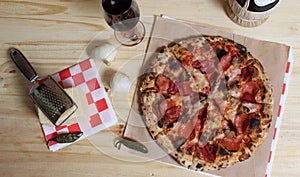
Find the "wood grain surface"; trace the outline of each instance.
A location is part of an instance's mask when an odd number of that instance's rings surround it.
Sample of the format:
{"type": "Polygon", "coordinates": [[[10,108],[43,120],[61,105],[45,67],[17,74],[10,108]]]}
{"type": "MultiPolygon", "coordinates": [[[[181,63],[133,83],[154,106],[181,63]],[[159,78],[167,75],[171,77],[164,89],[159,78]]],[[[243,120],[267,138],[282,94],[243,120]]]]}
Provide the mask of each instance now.
{"type": "MultiPolygon", "coordinates": [[[[124,177],[130,176],[135,177],[198,176],[206,176],[153,161],[135,162],[125,159],[135,159],[132,155],[120,152],[112,147],[111,137],[120,134],[124,126],[126,111],[120,113],[121,120],[119,124],[99,134],[99,145],[92,140],[86,139],[65,148],[54,153],[49,151],[46,147],[40,125],[31,100],[28,95],[28,88],[30,84],[11,61],[8,55],[8,49],[15,46],[24,53],[38,73],[43,76],[56,72],[78,62],[83,59],[83,53],[99,33],[110,30],[103,18],[100,0],[50,0],[40,1],[36,0],[14,1],[8,1],[0,0],[0,7],[0,176],[92,176],[109,177],[113,176],[124,177]]],[[[300,54],[300,20],[299,16],[300,4],[295,0],[283,0],[268,20],[257,28],[244,28],[233,23],[226,15],[224,8],[224,0],[140,0],[136,0],[140,7],[142,17],[146,22],[147,34],[151,29],[151,17],[162,14],[172,17],[219,27],[235,33],[259,39],[283,43],[293,47],[295,59],[278,142],[271,176],[278,177],[286,176],[290,177],[299,176],[300,172],[300,117],[300,96],[299,92],[300,86],[300,64],[299,60],[300,54]]],[[[144,52],[146,48],[148,37],[140,45],[129,48],[121,47],[111,67],[117,69],[132,56],[135,56],[144,52]]],[[[108,73],[101,72],[104,82],[109,83],[108,73]]],[[[121,105],[129,104],[125,101],[121,105]]]]}

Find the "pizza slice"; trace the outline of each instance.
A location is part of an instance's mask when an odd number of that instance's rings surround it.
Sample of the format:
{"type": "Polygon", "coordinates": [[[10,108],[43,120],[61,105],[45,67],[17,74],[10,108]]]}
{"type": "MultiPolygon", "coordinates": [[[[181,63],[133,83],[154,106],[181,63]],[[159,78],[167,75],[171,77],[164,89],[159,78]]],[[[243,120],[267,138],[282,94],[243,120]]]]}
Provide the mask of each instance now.
{"type": "Polygon", "coordinates": [[[273,103],[272,98],[272,89],[271,84],[269,79],[265,73],[262,66],[256,59],[252,59],[250,64],[240,68],[236,68],[236,71],[233,71],[237,74],[231,74],[234,72],[228,72],[225,74],[225,78],[227,81],[227,86],[228,94],[242,101],[254,103],[264,103],[271,104],[273,103]]]}
{"type": "Polygon", "coordinates": [[[225,134],[229,136],[233,136],[237,137],[241,139],[243,144],[244,144],[253,151],[255,147],[256,149],[260,145],[267,134],[268,128],[270,127],[272,118],[272,105],[268,104],[259,103],[243,102],[234,98],[233,98],[226,102],[224,113],[224,120],[222,124],[225,134]]]}
{"type": "Polygon", "coordinates": [[[179,43],[172,46],[171,50],[176,58],[183,66],[191,76],[193,81],[193,85],[192,86],[200,92],[207,94],[213,90],[218,81],[219,73],[217,67],[218,60],[215,53],[208,43],[201,37],[196,37],[198,38],[187,39],[179,42],[179,43]]]}

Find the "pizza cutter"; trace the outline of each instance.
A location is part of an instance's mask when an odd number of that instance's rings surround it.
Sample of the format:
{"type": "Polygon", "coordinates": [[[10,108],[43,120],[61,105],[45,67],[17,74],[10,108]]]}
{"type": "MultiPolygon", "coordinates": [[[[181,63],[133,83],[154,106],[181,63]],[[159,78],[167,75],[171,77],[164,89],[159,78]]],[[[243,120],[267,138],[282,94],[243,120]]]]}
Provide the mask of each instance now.
{"type": "Polygon", "coordinates": [[[29,91],[29,94],[38,107],[45,115],[55,126],[59,126],[64,122],[77,110],[77,106],[71,98],[55,80],[50,76],[44,79],[41,79],[28,61],[25,57],[19,50],[15,48],[11,48],[9,52],[11,58],[18,68],[23,74],[32,84],[29,91]]]}

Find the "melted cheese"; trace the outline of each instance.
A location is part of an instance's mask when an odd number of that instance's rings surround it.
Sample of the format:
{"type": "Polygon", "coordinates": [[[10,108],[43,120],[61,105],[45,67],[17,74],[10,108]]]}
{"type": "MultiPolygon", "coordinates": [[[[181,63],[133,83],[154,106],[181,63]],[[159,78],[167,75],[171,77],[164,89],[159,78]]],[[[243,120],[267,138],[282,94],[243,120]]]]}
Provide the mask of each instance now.
{"type": "Polygon", "coordinates": [[[233,123],[234,121],[234,120],[237,114],[237,109],[239,105],[239,102],[237,101],[227,101],[225,107],[229,109],[224,110],[226,111],[224,113],[225,118],[231,120],[233,123]]]}
{"type": "Polygon", "coordinates": [[[192,72],[192,76],[193,76],[191,87],[193,91],[197,92],[199,91],[203,91],[200,89],[206,88],[204,87],[209,87],[209,83],[206,78],[204,74],[202,74],[199,70],[195,69],[192,72]]]}
{"type": "Polygon", "coordinates": [[[236,91],[231,91],[230,93],[233,97],[238,98],[240,98],[241,94],[240,92],[236,91]]]}
{"type": "Polygon", "coordinates": [[[241,69],[237,67],[232,66],[226,71],[225,75],[226,74],[229,78],[228,82],[230,82],[234,79],[239,75],[241,74],[241,69]]]}
{"type": "Polygon", "coordinates": [[[258,110],[260,110],[262,105],[255,104],[251,103],[244,103],[244,107],[245,106],[249,109],[249,113],[256,113],[260,111],[258,110]]]}
{"type": "Polygon", "coordinates": [[[169,56],[165,53],[159,53],[157,57],[157,59],[153,67],[153,71],[156,73],[163,73],[167,63],[168,63],[168,60],[169,56]]]}

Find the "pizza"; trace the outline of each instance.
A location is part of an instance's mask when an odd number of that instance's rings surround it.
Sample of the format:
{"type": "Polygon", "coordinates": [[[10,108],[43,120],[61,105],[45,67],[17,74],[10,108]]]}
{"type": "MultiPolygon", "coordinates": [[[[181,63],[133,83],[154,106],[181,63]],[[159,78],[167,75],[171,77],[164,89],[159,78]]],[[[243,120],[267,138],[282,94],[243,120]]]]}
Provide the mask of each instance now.
{"type": "Polygon", "coordinates": [[[266,136],[271,123],[273,106],[272,89],[270,81],[262,65],[258,59],[254,58],[245,46],[224,37],[203,35],[182,40],[163,47],[159,48],[157,54],[153,55],[145,67],[139,86],[140,103],[144,121],[151,137],[171,156],[181,165],[193,170],[214,170],[224,168],[248,159],[262,143],[266,136]]]}

